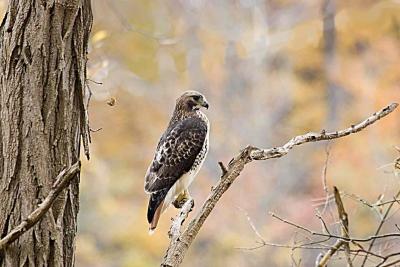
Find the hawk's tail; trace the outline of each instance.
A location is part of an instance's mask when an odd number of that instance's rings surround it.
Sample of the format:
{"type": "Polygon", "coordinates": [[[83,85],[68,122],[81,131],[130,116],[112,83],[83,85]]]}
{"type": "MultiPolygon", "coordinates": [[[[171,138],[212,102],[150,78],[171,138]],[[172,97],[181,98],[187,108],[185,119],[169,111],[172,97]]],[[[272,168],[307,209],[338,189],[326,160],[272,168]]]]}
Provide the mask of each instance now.
{"type": "Polygon", "coordinates": [[[152,234],[157,226],[159,218],[161,214],[163,203],[166,196],[168,192],[168,189],[162,189],[151,194],[150,197],[148,206],[147,217],[148,223],[150,224],[149,229],[149,234],[152,234]]]}

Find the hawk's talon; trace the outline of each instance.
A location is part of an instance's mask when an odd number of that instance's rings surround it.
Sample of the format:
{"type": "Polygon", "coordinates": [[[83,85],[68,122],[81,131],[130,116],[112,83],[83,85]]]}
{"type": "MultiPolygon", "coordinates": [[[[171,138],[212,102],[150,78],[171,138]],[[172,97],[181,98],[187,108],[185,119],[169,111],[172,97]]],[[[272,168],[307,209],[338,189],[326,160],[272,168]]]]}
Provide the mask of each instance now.
{"type": "Polygon", "coordinates": [[[178,209],[182,208],[184,204],[185,204],[188,199],[189,198],[184,198],[180,199],[178,197],[173,203],[174,207],[178,209]]]}
{"type": "Polygon", "coordinates": [[[186,190],[183,191],[183,192],[178,195],[178,196],[172,204],[173,204],[175,208],[180,209],[181,209],[186,202],[190,199],[191,199],[189,192],[186,190]]]}

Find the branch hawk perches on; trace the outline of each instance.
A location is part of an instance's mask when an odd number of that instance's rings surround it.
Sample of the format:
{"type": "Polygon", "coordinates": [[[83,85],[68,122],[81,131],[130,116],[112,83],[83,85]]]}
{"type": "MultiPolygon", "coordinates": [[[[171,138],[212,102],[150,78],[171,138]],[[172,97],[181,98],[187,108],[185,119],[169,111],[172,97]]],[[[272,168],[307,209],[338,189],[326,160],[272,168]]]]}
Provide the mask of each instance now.
{"type": "Polygon", "coordinates": [[[203,95],[195,91],[187,91],[182,96],[177,99],[175,108],[172,117],[166,130],[160,138],[154,158],[147,171],[145,178],[145,192],[150,194],[147,216],[148,221],[150,225],[149,229],[151,234],[156,227],[161,213],[173,202],[175,207],[180,208],[189,197],[187,189],[191,183],[201,167],[207,154],[209,141],[209,122],[206,116],[200,109],[202,107],[208,108],[208,103],[203,95]]]}

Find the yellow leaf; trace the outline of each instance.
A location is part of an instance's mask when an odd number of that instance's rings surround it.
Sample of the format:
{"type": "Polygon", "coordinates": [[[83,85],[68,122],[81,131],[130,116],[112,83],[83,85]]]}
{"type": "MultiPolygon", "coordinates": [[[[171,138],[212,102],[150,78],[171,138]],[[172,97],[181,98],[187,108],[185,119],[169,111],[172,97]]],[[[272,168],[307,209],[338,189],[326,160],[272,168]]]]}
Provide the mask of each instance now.
{"type": "Polygon", "coordinates": [[[103,40],[104,39],[108,37],[108,33],[106,31],[102,30],[101,30],[97,32],[93,35],[92,40],[93,43],[96,43],[103,40]]]}

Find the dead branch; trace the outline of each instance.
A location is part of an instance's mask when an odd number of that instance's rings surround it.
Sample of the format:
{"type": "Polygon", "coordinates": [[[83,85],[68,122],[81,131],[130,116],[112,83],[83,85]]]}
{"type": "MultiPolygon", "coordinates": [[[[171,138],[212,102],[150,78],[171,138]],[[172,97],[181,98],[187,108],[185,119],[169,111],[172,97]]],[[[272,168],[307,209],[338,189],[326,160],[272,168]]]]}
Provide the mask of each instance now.
{"type": "MultiPolygon", "coordinates": [[[[350,238],[349,233],[349,224],[348,215],[344,208],[344,207],[339,191],[336,186],[334,186],[334,190],[335,200],[338,212],[338,214],[341,224],[341,232],[342,236],[346,238],[350,238]]],[[[353,267],[352,261],[350,257],[350,247],[349,242],[343,242],[343,244],[345,251],[346,258],[348,266],[349,267],[353,267]]]]}
{"type": "MultiPolygon", "coordinates": [[[[368,251],[358,242],[352,241],[350,242],[354,245],[360,249],[342,248],[344,243],[349,243],[350,241],[346,241],[340,240],[333,245],[324,244],[331,240],[333,236],[325,237],[321,240],[313,240],[308,238],[306,239],[312,241],[310,242],[304,243],[304,241],[296,242],[292,245],[284,244],[279,244],[267,242],[261,235],[256,228],[248,214],[246,212],[246,216],[250,226],[259,239],[257,246],[249,247],[240,247],[237,249],[250,250],[255,250],[267,246],[274,247],[291,249],[291,251],[296,249],[315,250],[328,250],[329,257],[333,256],[335,252],[343,252],[347,253],[346,258],[348,261],[348,265],[352,267],[352,262],[350,256],[351,254],[355,257],[364,255],[376,257],[382,261],[378,266],[382,265],[390,258],[400,255],[400,252],[390,254],[385,256],[368,251]],[[341,245],[338,245],[340,241],[341,245]]],[[[312,232],[313,231],[306,228],[288,221],[277,216],[273,215],[276,218],[290,225],[308,232],[312,232]]],[[[320,263],[323,257],[327,257],[324,253],[320,253],[317,258],[315,264],[317,267],[320,263]]],[[[348,236],[349,240],[356,240],[356,239],[348,236]]],[[[318,218],[323,221],[323,218],[317,215],[318,218]]],[[[324,230],[329,233],[329,230],[324,230]]]]}
{"type": "MultiPolygon", "coordinates": [[[[325,147],[325,152],[326,156],[324,165],[322,173],[322,182],[323,188],[325,195],[325,199],[323,207],[321,214],[324,214],[326,211],[329,205],[330,201],[330,196],[327,184],[327,173],[329,158],[330,154],[330,150],[329,141],[325,147]]],[[[320,219],[323,223],[322,217],[320,219]]],[[[326,226],[325,224],[325,228],[326,230],[326,226]]]]}
{"type": "Polygon", "coordinates": [[[270,215],[274,218],[284,223],[292,226],[296,228],[304,231],[313,236],[317,236],[322,237],[339,239],[344,241],[347,242],[359,242],[363,243],[373,241],[371,240],[383,239],[391,237],[394,238],[398,238],[400,237],[400,233],[395,232],[378,235],[372,235],[365,238],[360,238],[346,237],[339,235],[322,233],[314,231],[304,226],[295,223],[283,218],[279,216],[274,213],[270,212],[270,215]]]}
{"type": "Polygon", "coordinates": [[[169,236],[171,240],[177,240],[181,232],[181,227],[184,221],[185,221],[189,214],[192,210],[194,206],[194,201],[193,199],[189,199],[189,200],[185,202],[181,209],[179,216],[172,220],[172,222],[169,233],[169,236]]]}
{"type": "Polygon", "coordinates": [[[7,246],[17,239],[31,228],[38,222],[43,218],[46,213],[50,208],[57,197],[61,191],[67,187],[72,179],[78,176],[75,174],[79,173],[81,165],[80,161],[76,162],[76,163],[60,172],[58,176],[55,179],[55,181],[48,195],[40,205],[25,219],[17,226],[8,233],[5,237],[0,240],[0,251],[4,250],[7,246]]]}
{"type": "MultiPolygon", "coordinates": [[[[375,235],[378,235],[383,226],[384,222],[385,223],[388,216],[395,202],[392,202],[387,209],[383,217],[382,217],[378,227],[375,233],[375,235]]],[[[371,251],[374,245],[375,241],[376,240],[372,240],[372,241],[369,246],[368,251],[371,251]]],[[[397,199],[400,195],[400,191],[399,190],[394,198],[397,199]]],[[[364,258],[363,262],[361,266],[363,267],[365,265],[367,258],[364,258]]]]}
{"type": "MultiPolygon", "coordinates": [[[[385,213],[381,219],[377,229],[375,233],[375,235],[378,235],[387,219],[390,212],[395,202],[392,202],[386,210],[385,213]]],[[[374,241],[373,239],[368,248],[368,251],[372,251],[373,245],[374,247],[375,239],[374,241]]],[[[366,262],[368,257],[364,257],[361,267],[365,266],[366,262]]],[[[400,197],[400,189],[395,196],[394,199],[396,199],[400,197]]],[[[384,260],[385,262],[388,258],[384,260]]]]}
{"type": "Polygon", "coordinates": [[[339,240],[324,254],[320,254],[317,259],[316,262],[316,266],[319,267],[325,267],[330,259],[341,247],[344,243],[344,241],[340,240],[339,240]]]}
{"type": "MultiPolygon", "coordinates": [[[[353,266],[350,257],[350,249],[348,241],[341,240],[337,240],[335,244],[318,260],[316,266],[321,267],[327,266],[327,264],[331,257],[343,246],[346,254],[346,258],[349,266],[353,266]]],[[[335,200],[338,212],[338,216],[340,220],[341,224],[341,228],[342,236],[349,239],[349,225],[347,212],[345,211],[343,203],[340,196],[339,190],[334,185],[334,192],[335,200]]],[[[329,235],[329,230],[328,233],[329,235]]]]}
{"type": "MultiPolygon", "coordinates": [[[[392,201],[380,203],[380,205],[388,204],[389,202],[389,205],[381,219],[377,229],[375,233],[378,235],[384,224],[388,218],[388,216],[394,204],[395,203],[399,203],[398,199],[400,196],[400,191],[398,191],[396,195],[392,198],[395,199],[392,201]]],[[[393,254],[387,255],[387,256],[383,258],[381,263],[377,266],[391,266],[396,264],[400,262],[400,260],[395,260],[386,264],[385,264],[389,259],[391,257],[399,255],[400,253],[395,253],[393,254]]],[[[395,161],[394,168],[399,170],[400,166],[400,157],[398,157],[395,161]]],[[[375,242],[375,240],[373,240],[370,244],[367,251],[371,253],[375,242]]],[[[363,261],[361,266],[363,267],[366,263],[368,257],[364,257],[363,261]]],[[[400,152],[399,148],[396,147],[396,151],[400,152]]],[[[397,229],[398,228],[396,223],[395,225],[397,229]]]]}
{"type": "Polygon", "coordinates": [[[384,117],[396,109],[398,105],[397,103],[392,103],[379,111],[375,113],[363,121],[356,125],[352,125],[352,126],[343,130],[334,132],[329,132],[321,131],[321,133],[315,133],[311,132],[304,135],[294,137],[288,142],[284,146],[270,149],[258,149],[256,148],[252,150],[250,155],[252,160],[265,160],[271,158],[277,158],[281,157],[285,155],[295,146],[301,145],[305,143],[321,141],[330,140],[340,138],[360,131],[384,117]]]}
{"type": "MultiPolygon", "coordinates": [[[[306,143],[329,140],[340,138],[360,131],[384,117],[396,109],[398,105],[397,103],[392,103],[361,122],[348,128],[339,131],[331,132],[325,132],[325,129],[319,133],[315,133],[311,132],[304,135],[300,135],[293,138],[287,143],[280,147],[266,149],[262,149],[251,146],[245,148],[235,157],[230,162],[225,173],[222,174],[221,178],[212,189],[210,194],[205,201],[202,207],[196,216],[191,221],[183,232],[175,240],[171,240],[165,256],[161,266],[171,266],[169,267],[179,266],[183,260],[188,249],[200,230],[205,221],[212,211],[218,201],[243,170],[246,164],[254,160],[264,160],[281,157],[287,154],[292,148],[306,143]]],[[[343,238],[339,236],[337,238],[343,238]]]]}

